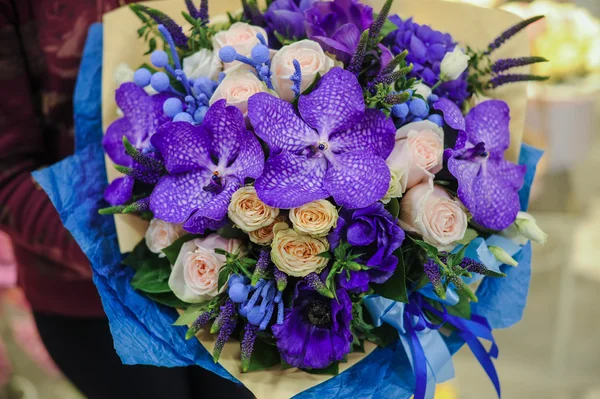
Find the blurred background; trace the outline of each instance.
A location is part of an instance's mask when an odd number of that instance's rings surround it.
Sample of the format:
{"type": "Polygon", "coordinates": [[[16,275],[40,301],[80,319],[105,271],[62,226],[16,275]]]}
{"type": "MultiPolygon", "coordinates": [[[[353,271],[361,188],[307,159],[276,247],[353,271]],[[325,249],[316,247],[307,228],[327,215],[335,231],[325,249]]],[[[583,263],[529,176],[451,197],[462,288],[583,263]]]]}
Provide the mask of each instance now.
{"type": "MultiPolygon", "coordinates": [[[[509,2],[498,0],[454,0],[486,7],[499,7],[525,17],[542,14],[547,17],[528,28],[534,55],[544,56],[551,62],[539,65],[536,74],[553,76],[551,81],[529,85],[529,105],[525,141],[546,151],[538,170],[532,196],[531,212],[550,237],[544,247],[534,245],[533,275],[528,306],[523,320],[513,328],[494,332],[501,351],[496,365],[502,384],[504,399],[600,399],[600,294],[600,265],[597,261],[596,248],[600,243],[600,131],[600,51],[600,0],[509,2]]],[[[9,239],[0,230],[0,399],[68,399],[81,397],[53,364],[40,340],[27,304],[16,284],[16,269],[9,239]]],[[[456,379],[438,388],[436,399],[484,399],[496,397],[492,385],[471,352],[466,347],[455,356],[456,379]]]]}

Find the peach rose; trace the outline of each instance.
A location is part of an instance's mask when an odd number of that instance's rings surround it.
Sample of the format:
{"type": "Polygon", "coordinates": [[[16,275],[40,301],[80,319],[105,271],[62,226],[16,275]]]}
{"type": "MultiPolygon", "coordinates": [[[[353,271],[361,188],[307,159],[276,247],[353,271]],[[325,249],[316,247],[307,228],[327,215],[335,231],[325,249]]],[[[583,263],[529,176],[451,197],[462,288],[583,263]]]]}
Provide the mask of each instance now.
{"type": "Polygon", "coordinates": [[[435,246],[442,251],[449,251],[453,249],[457,242],[464,237],[467,227],[467,216],[460,202],[453,199],[447,191],[441,187],[433,184],[434,180],[430,179],[415,186],[406,192],[400,203],[400,226],[406,231],[419,233],[425,242],[435,246]]]}
{"type": "Polygon", "coordinates": [[[396,177],[400,184],[396,185],[394,194],[397,198],[407,190],[431,177],[442,169],[443,161],[443,129],[434,123],[429,121],[421,121],[408,124],[397,130],[395,146],[392,152],[388,157],[386,161],[390,169],[396,177]]]}
{"type": "Polygon", "coordinates": [[[289,213],[289,218],[293,225],[295,231],[301,234],[307,234],[316,237],[323,237],[327,235],[332,228],[336,226],[338,218],[338,214],[337,210],[333,204],[326,200],[317,200],[296,208],[291,209],[289,213]]]}
{"type": "Polygon", "coordinates": [[[228,74],[217,87],[209,102],[212,106],[217,100],[226,99],[227,105],[235,106],[246,116],[248,107],[248,99],[253,95],[260,92],[269,92],[265,83],[259,80],[255,74],[245,68],[240,68],[228,74]]]}
{"type": "Polygon", "coordinates": [[[278,269],[290,276],[299,277],[303,277],[313,272],[320,273],[327,265],[328,259],[318,256],[318,254],[329,250],[329,242],[324,238],[318,238],[306,235],[299,234],[288,226],[286,223],[277,223],[273,229],[274,235],[271,252],[271,259],[278,269]]]}
{"type": "Polygon", "coordinates": [[[171,223],[158,219],[152,219],[146,232],[145,237],[145,241],[147,246],[151,252],[159,254],[162,257],[166,256],[162,252],[162,250],[170,246],[179,238],[185,234],[182,225],[171,223]]]}
{"type": "Polygon", "coordinates": [[[286,101],[290,102],[294,100],[295,95],[292,90],[293,84],[290,78],[296,72],[293,64],[294,58],[299,62],[302,73],[302,79],[300,87],[300,92],[306,90],[314,81],[318,73],[322,75],[329,71],[335,64],[334,60],[325,54],[320,45],[316,42],[309,40],[302,40],[283,47],[276,53],[271,62],[272,80],[273,86],[279,97],[286,101]]]}
{"type": "Polygon", "coordinates": [[[204,238],[193,239],[185,243],[182,247],[170,275],[169,286],[175,295],[183,301],[190,303],[200,303],[211,299],[218,294],[218,277],[220,269],[226,262],[225,256],[215,253],[215,249],[222,249],[231,253],[237,253],[243,250],[242,241],[223,238],[215,233],[204,238]]]}
{"type": "Polygon", "coordinates": [[[254,186],[246,186],[237,190],[233,195],[230,203],[228,207],[228,216],[235,225],[247,233],[271,225],[279,214],[279,209],[270,207],[261,201],[258,197],[254,186]]]}
{"type": "Polygon", "coordinates": [[[263,227],[259,229],[249,232],[248,233],[251,242],[260,245],[265,246],[271,244],[274,236],[273,229],[276,224],[284,221],[287,219],[283,215],[279,215],[273,223],[268,226],[263,227]]]}
{"type": "MultiPolygon", "coordinates": [[[[236,50],[238,54],[248,57],[251,57],[252,48],[260,42],[256,34],[261,33],[266,40],[268,36],[266,32],[263,28],[242,22],[236,22],[229,27],[229,29],[218,32],[213,36],[213,50],[217,55],[222,47],[231,46],[236,50]]],[[[231,68],[241,63],[238,60],[233,62],[224,64],[224,69],[226,72],[231,68]]]]}

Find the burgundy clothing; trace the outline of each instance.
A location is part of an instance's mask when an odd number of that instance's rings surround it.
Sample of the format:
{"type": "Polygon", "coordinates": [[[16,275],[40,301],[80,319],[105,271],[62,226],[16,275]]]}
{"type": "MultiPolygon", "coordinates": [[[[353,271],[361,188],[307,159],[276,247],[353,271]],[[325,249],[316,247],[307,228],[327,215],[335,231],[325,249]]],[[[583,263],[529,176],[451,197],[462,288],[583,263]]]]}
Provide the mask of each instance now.
{"type": "Polygon", "coordinates": [[[57,212],[44,192],[32,179],[31,172],[54,163],[73,153],[74,146],[72,97],[81,56],[89,25],[100,20],[104,13],[125,4],[126,0],[0,0],[0,132],[0,229],[9,233],[13,241],[18,264],[19,280],[34,311],[74,316],[98,316],[104,314],[97,291],[91,280],[92,272],[87,259],[69,233],[63,226],[57,212]]]}

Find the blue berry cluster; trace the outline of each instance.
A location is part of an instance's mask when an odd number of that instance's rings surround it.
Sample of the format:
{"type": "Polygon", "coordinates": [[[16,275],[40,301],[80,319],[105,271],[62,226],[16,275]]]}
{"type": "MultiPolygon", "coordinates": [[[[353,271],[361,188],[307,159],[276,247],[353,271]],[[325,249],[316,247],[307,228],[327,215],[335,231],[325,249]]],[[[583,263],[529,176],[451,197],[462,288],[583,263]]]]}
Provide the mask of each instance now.
{"type": "Polygon", "coordinates": [[[426,101],[420,97],[414,96],[413,90],[409,90],[410,97],[405,103],[393,105],[391,110],[395,125],[399,128],[409,123],[428,120],[443,128],[443,116],[436,114],[430,114],[433,103],[439,99],[438,95],[432,94],[426,101]]]}
{"type": "Polygon", "coordinates": [[[230,63],[236,61],[241,62],[255,68],[258,78],[265,83],[269,89],[274,89],[271,81],[270,60],[270,52],[266,40],[262,34],[258,33],[257,36],[259,43],[252,48],[250,58],[240,54],[231,46],[225,46],[219,50],[219,58],[225,63],[230,63]]]}
{"type": "MultiPolygon", "coordinates": [[[[138,69],[134,74],[134,83],[142,88],[149,85],[158,92],[174,95],[163,103],[163,112],[175,122],[186,122],[199,125],[203,121],[209,106],[209,100],[219,83],[205,77],[200,77],[196,79],[189,79],[183,71],[179,57],[174,46],[170,46],[173,66],[170,62],[169,56],[164,50],[157,50],[152,53],[150,59],[153,66],[165,70],[153,73],[145,68],[138,69]],[[175,89],[171,83],[171,77],[180,82],[186,92],[175,89]]],[[[169,45],[173,40],[169,32],[159,25],[159,30],[169,45]]]]}
{"type": "Polygon", "coordinates": [[[238,312],[241,316],[246,318],[250,324],[257,326],[261,330],[265,330],[270,322],[277,306],[277,324],[283,323],[283,309],[282,292],[277,289],[276,284],[274,280],[259,280],[256,286],[252,286],[249,278],[239,275],[233,275],[229,277],[228,286],[228,293],[229,297],[234,303],[238,305],[238,312]]]}

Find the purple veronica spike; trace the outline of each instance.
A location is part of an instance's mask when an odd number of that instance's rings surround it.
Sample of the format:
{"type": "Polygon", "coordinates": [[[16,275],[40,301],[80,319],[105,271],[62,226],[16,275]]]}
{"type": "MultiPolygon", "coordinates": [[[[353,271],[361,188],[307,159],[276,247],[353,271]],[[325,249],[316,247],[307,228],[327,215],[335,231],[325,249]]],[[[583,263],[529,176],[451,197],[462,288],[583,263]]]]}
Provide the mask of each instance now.
{"type": "Polygon", "coordinates": [[[516,165],[504,159],[504,151],[509,147],[509,109],[505,102],[494,100],[486,101],[473,108],[466,117],[461,120],[458,116],[460,112],[457,106],[446,100],[435,103],[434,108],[443,111],[446,122],[453,127],[465,126],[454,149],[448,151],[448,169],[458,182],[458,197],[472,214],[475,221],[485,227],[494,230],[501,230],[509,226],[515,219],[520,207],[518,192],[522,185],[526,169],[525,165],[516,165]]]}
{"type": "Polygon", "coordinates": [[[372,204],[384,196],[389,186],[389,170],[384,160],[394,147],[395,128],[391,120],[376,110],[366,110],[360,86],[354,74],[339,68],[334,68],[321,78],[317,88],[310,94],[299,98],[299,117],[291,105],[266,93],[259,93],[250,98],[248,115],[257,135],[269,145],[272,155],[266,163],[264,173],[255,183],[259,197],[268,205],[280,208],[293,208],[315,200],[333,196],[338,205],[354,208],[364,207],[372,204]]]}
{"type": "Polygon", "coordinates": [[[203,125],[195,126],[185,122],[176,122],[163,125],[152,139],[152,145],[162,154],[168,174],[159,181],[152,195],[150,206],[156,218],[175,223],[185,223],[184,228],[193,233],[200,233],[207,229],[214,229],[221,225],[227,213],[227,207],[233,194],[244,182],[246,178],[256,178],[261,175],[264,162],[264,155],[257,139],[246,129],[241,112],[236,107],[226,107],[225,100],[221,100],[212,105],[206,114],[203,125]]]}

